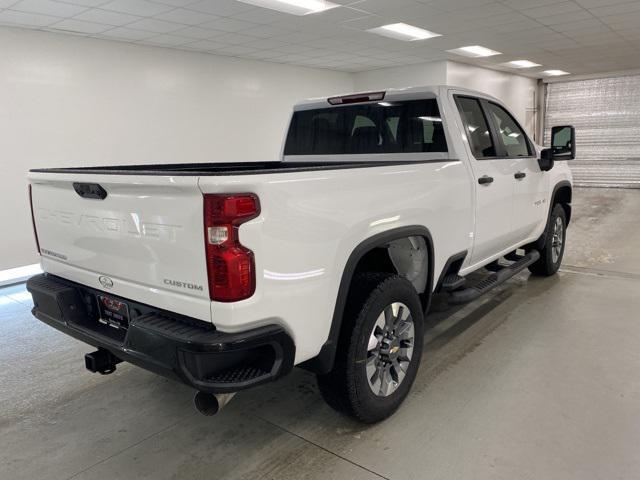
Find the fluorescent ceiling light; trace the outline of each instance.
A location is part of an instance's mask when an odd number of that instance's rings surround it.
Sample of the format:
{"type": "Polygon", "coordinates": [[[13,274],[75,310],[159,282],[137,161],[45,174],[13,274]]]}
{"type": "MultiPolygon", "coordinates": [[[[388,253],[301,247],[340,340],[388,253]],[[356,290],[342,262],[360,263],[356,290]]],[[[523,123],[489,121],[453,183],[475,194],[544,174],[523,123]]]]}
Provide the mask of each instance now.
{"type": "Polygon", "coordinates": [[[427,116],[420,116],[418,118],[424,121],[438,122],[442,122],[442,121],[441,117],[427,116]]]}
{"type": "Polygon", "coordinates": [[[559,70],[547,70],[543,72],[543,73],[550,76],[558,76],[567,75],[571,73],[565,71],[559,70]]]}
{"type": "Polygon", "coordinates": [[[324,0],[239,0],[241,2],[261,7],[275,10],[294,15],[304,15],[322,12],[340,6],[340,5],[324,0]]]}
{"type": "Polygon", "coordinates": [[[487,57],[502,54],[500,52],[484,47],[477,45],[472,46],[466,46],[451,50],[448,50],[448,52],[468,57],[476,58],[483,57],[487,57]]]}
{"type": "Polygon", "coordinates": [[[539,67],[542,65],[530,61],[528,60],[514,60],[516,61],[511,61],[506,63],[505,65],[510,66],[514,68],[528,68],[539,67]]]}
{"type": "Polygon", "coordinates": [[[367,30],[367,31],[391,38],[407,41],[411,41],[422,40],[440,36],[442,35],[417,27],[403,23],[395,23],[367,30]]]}

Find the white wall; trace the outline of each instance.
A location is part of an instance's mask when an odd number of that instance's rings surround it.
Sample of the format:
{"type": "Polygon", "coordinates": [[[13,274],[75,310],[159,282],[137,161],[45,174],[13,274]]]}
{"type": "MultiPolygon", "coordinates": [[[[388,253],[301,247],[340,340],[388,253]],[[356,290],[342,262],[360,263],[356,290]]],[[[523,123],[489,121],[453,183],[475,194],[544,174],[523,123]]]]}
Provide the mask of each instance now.
{"type": "Polygon", "coordinates": [[[0,28],[0,125],[2,152],[0,156],[0,223],[3,227],[0,237],[0,270],[37,262],[28,205],[26,175],[30,168],[43,167],[146,163],[271,160],[277,159],[292,104],[301,98],[353,91],[353,76],[345,73],[234,59],[203,54],[18,29],[0,28]]]}
{"type": "Polygon", "coordinates": [[[355,88],[359,91],[369,91],[390,88],[400,88],[414,86],[424,86],[445,84],[447,80],[447,61],[438,61],[421,64],[398,67],[385,68],[366,72],[359,72],[354,74],[355,88]]]}
{"type": "Polygon", "coordinates": [[[481,91],[491,95],[503,101],[517,117],[524,127],[533,135],[535,125],[534,114],[534,93],[537,89],[537,80],[505,72],[497,71],[460,63],[448,61],[440,61],[402,67],[388,68],[354,74],[356,90],[362,91],[398,87],[436,85],[447,84],[481,91]]]}
{"type": "Polygon", "coordinates": [[[506,104],[522,125],[532,136],[535,130],[535,95],[537,91],[537,80],[505,72],[497,71],[455,62],[447,62],[447,84],[481,91],[497,98],[506,104]]]}

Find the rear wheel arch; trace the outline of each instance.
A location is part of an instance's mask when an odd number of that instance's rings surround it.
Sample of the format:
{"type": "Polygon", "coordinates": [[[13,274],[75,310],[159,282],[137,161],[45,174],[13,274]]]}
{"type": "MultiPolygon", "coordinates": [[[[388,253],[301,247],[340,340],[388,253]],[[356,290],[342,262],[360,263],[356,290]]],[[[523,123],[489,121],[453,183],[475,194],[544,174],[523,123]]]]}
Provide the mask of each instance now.
{"type": "Polygon", "coordinates": [[[368,271],[397,274],[398,272],[392,260],[385,261],[383,254],[390,256],[387,252],[390,244],[398,245],[398,241],[415,237],[422,239],[427,251],[427,264],[426,283],[423,295],[423,306],[426,312],[433,290],[433,265],[434,253],[432,236],[427,227],[416,225],[396,228],[375,235],[364,240],[353,249],[344,267],[336,300],[328,338],[317,356],[304,362],[300,366],[317,373],[328,373],[333,367],[336,350],[343,323],[343,316],[352,282],[357,273],[368,271]],[[379,270],[368,270],[372,267],[381,269],[379,270]]]}

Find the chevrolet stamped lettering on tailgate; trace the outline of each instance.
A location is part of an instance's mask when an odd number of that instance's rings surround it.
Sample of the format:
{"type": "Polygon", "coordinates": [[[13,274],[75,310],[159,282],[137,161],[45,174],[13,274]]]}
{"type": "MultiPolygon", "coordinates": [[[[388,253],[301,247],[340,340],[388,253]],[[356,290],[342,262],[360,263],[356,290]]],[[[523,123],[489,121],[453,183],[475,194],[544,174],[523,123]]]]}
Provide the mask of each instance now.
{"type": "Polygon", "coordinates": [[[175,242],[177,232],[183,226],[167,224],[148,222],[141,220],[138,214],[132,212],[129,217],[122,218],[104,217],[66,211],[38,208],[37,215],[39,220],[55,223],[64,227],[74,226],[91,232],[120,234],[135,238],[141,237],[169,242],[175,242]]]}

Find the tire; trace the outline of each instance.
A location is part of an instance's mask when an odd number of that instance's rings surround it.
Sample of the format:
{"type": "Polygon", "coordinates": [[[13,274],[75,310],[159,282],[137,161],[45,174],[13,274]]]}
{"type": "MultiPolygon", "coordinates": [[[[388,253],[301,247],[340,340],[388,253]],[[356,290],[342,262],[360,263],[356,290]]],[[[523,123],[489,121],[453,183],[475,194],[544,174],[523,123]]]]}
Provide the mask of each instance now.
{"type": "Polygon", "coordinates": [[[328,374],[318,375],[317,379],[320,392],[327,403],[335,409],[365,423],[375,423],[392,415],[406,398],[415,379],[420,362],[423,345],[423,314],[420,299],[413,285],[407,280],[397,275],[379,274],[361,274],[354,278],[348,299],[333,369],[328,374]]]}
{"type": "Polygon", "coordinates": [[[538,276],[550,276],[555,274],[561,265],[566,243],[566,214],[564,209],[559,203],[553,206],[545,234],[545,246],[540,252],[540,259],[528,267],[532,274],[538,276]]]}

